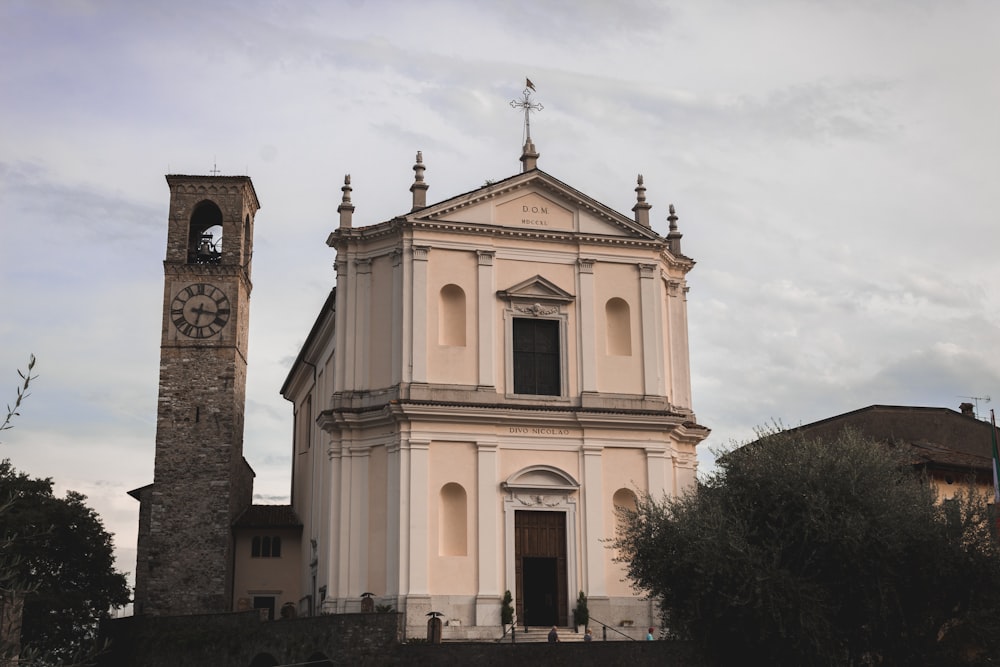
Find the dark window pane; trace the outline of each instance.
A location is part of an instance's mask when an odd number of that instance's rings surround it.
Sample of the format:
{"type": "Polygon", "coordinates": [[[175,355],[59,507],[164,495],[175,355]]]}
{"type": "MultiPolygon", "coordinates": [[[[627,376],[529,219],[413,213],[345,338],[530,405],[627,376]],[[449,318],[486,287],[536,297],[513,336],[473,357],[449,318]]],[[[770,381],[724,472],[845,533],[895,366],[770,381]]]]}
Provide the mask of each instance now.
{"type": "Polygon", "coordinates": [[[260,557],[261,553],[261,537],[252,537],[252,557],[260,557]]]}
{"type": "Polygon", "coordinates": [[[281,541],[280,537],[276,536],[272,538],[271,553],[272,557],[276,557],[276,558],[281,556],[281,541]]]}
{"type": "Polygon", "coordinates": [[[560,395],[559,321],[554,320],[516,318],[513,322],[513,359],[514,393],[521,394],[550,395],[560,395]]]}

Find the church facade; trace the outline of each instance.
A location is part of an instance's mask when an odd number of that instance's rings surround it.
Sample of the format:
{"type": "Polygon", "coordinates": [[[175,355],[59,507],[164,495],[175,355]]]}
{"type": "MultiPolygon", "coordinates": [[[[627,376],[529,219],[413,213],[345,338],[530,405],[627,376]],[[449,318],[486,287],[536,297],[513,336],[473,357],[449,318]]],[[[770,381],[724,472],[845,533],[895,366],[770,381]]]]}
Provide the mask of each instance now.
{"type": "Polygon", "coordinates": [[[355,221],[349,178],[345,178],[339,224],[326,241],[336,252],[337,281],[281,391],[295,409],[292,505],[303,524],[302,613],[359,611],[364,597],[406,612],[409,626],[422,628],[430,612],[443,614],[446,637],[496,636],[504,593],[511,591],[519,626],[569,625],[578,593],[587,594],[591,616],[610,625],[652,623],[655,610],[630,587],[607,542],[616,533],[616,506],[634,506],[637,493],[675,494],[695,483],[695,447],[709,432],[697,423],[691,404],[685,277],[695,263],[682,253],[673,209],[666,238],[652,231],[641,176],[632,217],[621,215],[536,167],[538,154],[530,139],[523,149],[521,173],[429,206],[426,201],[425,165],[417,153],[411,211],[387,221],[363,226],[355,221]]]}
{"type": "Polygon", "coordinates": [[[504,595],[510,592],[519,626],[568,626],[578,594],[585,593],[593,620],[643,629],[656,618],[651,603],[630,587],[609,543],[616,530],[616,508],[634,506],[638,494],[673,495],[695,484],[696,445],[709,434],[692,409],[685,279],[695,262],[681,252],[681,237],[672,205],[666,237],[653,231],[641,175],[631,216],[618,213],[537,167],[538,154],[529,136],[522,153],[519,174],[429,205],[422,154],[417,153],[409,212],[367,225],[355,218],[349,176],[344,181],[338,223],[326,242],[335,253],[337,279],[280,391],[294,409],[290,506],[251,505],[253,471],[242,456],[253,224],[259,204],[249,177],[168,175],[171,196],[165,278],[154,483],[131,492],[141,502],[135,613],[155,617],[266,608],[270,616],[355,612],[381,605],[405,612],[410,633],[421,636],[428,613],[443,615],[446,638],[497,637],[504,595]]]}

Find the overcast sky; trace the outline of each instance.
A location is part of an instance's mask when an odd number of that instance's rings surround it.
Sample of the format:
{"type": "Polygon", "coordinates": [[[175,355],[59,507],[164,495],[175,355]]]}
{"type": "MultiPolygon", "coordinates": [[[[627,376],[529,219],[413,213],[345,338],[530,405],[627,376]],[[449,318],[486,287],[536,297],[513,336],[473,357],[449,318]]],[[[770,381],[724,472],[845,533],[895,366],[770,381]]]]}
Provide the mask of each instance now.
{"type": "Polygon", "coordinates": [[[530,76],[545,109],[531,119],[540,168],[629,216],[638,172],[644,175],[654,228],[665,235],[668,203],[677,207],[684,252],[699,263],[690,275],[689,311],[694,410],[713,434],[699,450],[703,470],[712,462],[711,448],[751,437],[754,427],[777,419],[792,426],[877,403],[957,408],[964,396],[998,396],[979,405],[983,415],[1000,400],[997,185],[1000,180],[1000,4],[991,0],[783,1],[701,0],[683,3],[564,0],[345,2],[2,0],[0,21],[0,406],[11,401],[30,352],[38,356],[36,387],[0,448],[22,470],[85,494],[115,536],[120,570],[134,571],[138,504],[125,493],[152,480],[169,173],[251,175],[262,206],[256,218],[245,455],[256,472],[256,502],[288,502],[292,409],[277,392],[335,278],[326,236],[335,226],[343,174],[351,172],[356,227],[409,211],[414,154],[423,150],[429,204],[519,172],[523,117],[509,106],[530,76]]]}

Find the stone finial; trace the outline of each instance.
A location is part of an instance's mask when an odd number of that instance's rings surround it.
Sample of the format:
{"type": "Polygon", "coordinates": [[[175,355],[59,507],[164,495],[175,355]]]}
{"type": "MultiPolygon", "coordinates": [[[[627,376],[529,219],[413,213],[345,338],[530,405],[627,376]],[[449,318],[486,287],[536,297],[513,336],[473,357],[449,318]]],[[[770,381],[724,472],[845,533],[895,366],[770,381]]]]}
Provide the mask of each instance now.
{"type": "Polygon", "coordinates": [[[352,218],[355,208],[351,201],[351,193],[352,189],[350,184],[351,180],[350,174],[346,174],[344,180],[344,184],[341,189],[343,193],[341,203],[337,209],[340,215],[340,228],[352,228],[352,218]]]}
{"type": "Polygon", "coordinates": [[[678,230],[677,222],[678,218],[676,214],[674,204],[669,204],[669,214],[667,219],[669,224],[669,229],[667,237],[668,247],[673,254],[677,255],[681,255],[681,241],[682,235],[678,230]]]}
{"type": "Polygon", "coordinates": [[[637,179],[637,186],[635,190],[637,197],[637,202],[632,210],[635,214],[635,219],[636,223],[648,228],[650,227],[649,216],[649,210],[653,207],[646,202],[644,181],[642,174],[638,174],[637,179]]]}
{"type": "Polygon", "coordinates": [[[533,141],[529,138],[524,145],[520,160],[522,163],[522,172],[525,172],[533,170],[537,168],[537,160],[540,154],[537,151],[533,141]]]}
{"type": "Polygon", "coordinates": [[[410,188],[412,195],[412,207],[411,212],[426,207],[426,192],[429,186],[424,181],[424,173],[425,169],[422,156],[422,151],[417,151],[413,169],[415,173],[415,179],[410,188]]]}

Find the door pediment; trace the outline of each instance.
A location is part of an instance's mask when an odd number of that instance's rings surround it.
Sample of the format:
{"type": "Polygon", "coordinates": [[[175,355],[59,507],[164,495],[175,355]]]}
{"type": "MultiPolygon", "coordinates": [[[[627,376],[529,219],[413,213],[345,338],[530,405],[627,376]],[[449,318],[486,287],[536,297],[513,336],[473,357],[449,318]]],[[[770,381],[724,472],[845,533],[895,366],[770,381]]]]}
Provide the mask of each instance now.
{"type": "Polygon", "coordinates": [[[549,280],[540,275],[534,276],[497,293],[500,297],[510,301],[531,302],[540,301],[550,303],[569,303],[575,299],[574,295],[561,288],[549,280]]]}
{"type": "Polygon", "coordinates": [[[547,465],[535,465],[524,468],[510,476],[502,484],[503,488],[516,492],[533,493],[560,492],[565,493],[577,490],[581,485],[570,475],[561,469],[547,465]]]}

